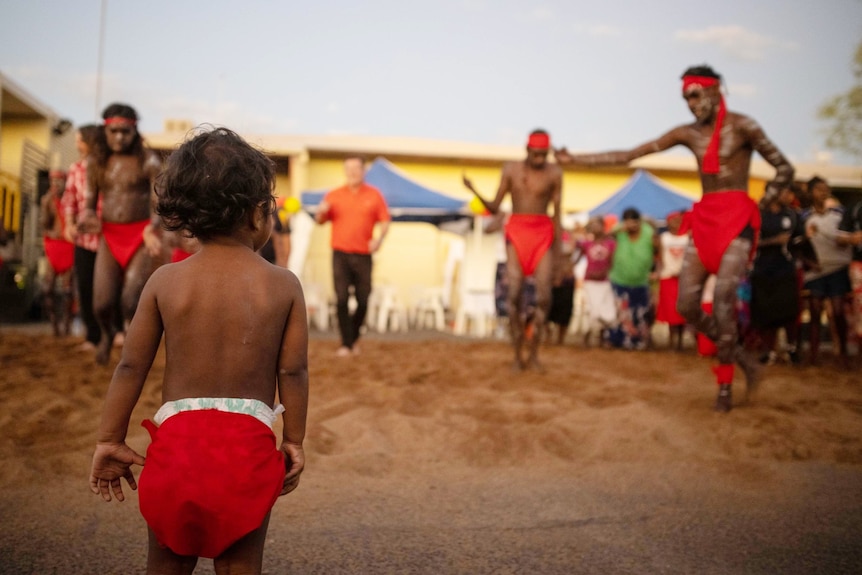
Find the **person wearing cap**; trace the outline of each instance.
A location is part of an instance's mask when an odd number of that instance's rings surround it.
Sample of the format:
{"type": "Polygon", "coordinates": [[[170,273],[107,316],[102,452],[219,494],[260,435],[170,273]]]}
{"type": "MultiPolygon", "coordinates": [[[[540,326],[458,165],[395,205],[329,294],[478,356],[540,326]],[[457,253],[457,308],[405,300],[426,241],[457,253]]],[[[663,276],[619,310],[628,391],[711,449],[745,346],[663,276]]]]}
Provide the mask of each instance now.
{"type": "Polygon", "coordinates": [[[145,146],[137,127],[138,115],[132,107],[125,104],[113,103],[103,111],[104,128],[99,132],[87,166],[87,181],[85,210],[78,224],[78,232],[102,234],[96,258],[93,301],[95,313],[101,329],[102,335],[96,351],[96,361],[102,365],[108,362],[116,330],[114,316],[118,297],[125,322],[131,321],[144,286],[161,254],[162,247],[159,232],[159,219],[152,209],[155,204],[155,179],[161,168],[161,162],[157,154],[145,146]],[[101,210],[101,218],[96,213],[97,205],[101,210]]]}
{"type": "Polygon", "coordinates": [[[753,392],[758,382],[757,361],[739,344],[736,313],[736,290],[748,267],[756,245],[760,224],[758,205],[748,195],[750,163],[753,152],[757,152],[777,170],[774,180],[767,185],[766,194],[771,196],[793,181],[794,168],[756,122],[747,116],[727,110],[721,90],[721,76],[710,67],[703,65],[687,68],[682,77],[682,95],[695,119],[693,123],[677,126],[658,138],[629,150],[590,154],[571,154],[564,148],[555,151],[556,160],[564,165],[590,167],[627,164],[637,158],[681,145],[686,147],[696,156],[703,192],[702,199],[694,205],[682,228],[692,231],[692,241],[686,251],[680,277],[678,309],[687,322],[716,342],[718,363],[713,369],[718,387],[718,395],[715,405],[717,411],[726,412],[732,409],[731,387],[734,377],[734,363],[738,363],[745,373],[748,390],[753,392]],[[709,274],[717,274],[712,314],[706,314],[701,307],[701,295],[709,274]]]}
{"type": "Polygon", "coordinates": [[[491,214],[497,214],[505,197],[511,195],[511,214],[505,226],[505,235],[507,243],[507,264],[509,325],[515,356],[515,369],[522,370],[529,367],[542,370],[538,357],[538,349],[551,303],[552,288],[554,279],[554,251],[560,251],[561,220],[562,169],[546,160],[551,147],[549,134],[543,130],[535,130],[528,136],[526,160],[507,163],[503,166],[500,183],[495,198],[491,201],[484,199],[467,177],[463,178],[464,185],[477,197],[491,214]],[[522,322],[522,294],[526,278],[531,276],[535,279],[536,308],[531,325],[525,326],[522,322]],[[548,207],[552,206],[552,215],[548,215],[548,207]],[[522,353],[526,344],[527,358],[522,353]]]}
{"type": "Polygon", "coordinates": [[[42,230],[45,255],[48,262],[42,284],[42,301],[56,337],[69,336],[73,312],[73,291],[72,287],[75,246],[65,238],[66,223],[61,203],[67,174],[60,170],[50,170],[49,175],[49,188],[40,202],[40,223],[42,230]]]}

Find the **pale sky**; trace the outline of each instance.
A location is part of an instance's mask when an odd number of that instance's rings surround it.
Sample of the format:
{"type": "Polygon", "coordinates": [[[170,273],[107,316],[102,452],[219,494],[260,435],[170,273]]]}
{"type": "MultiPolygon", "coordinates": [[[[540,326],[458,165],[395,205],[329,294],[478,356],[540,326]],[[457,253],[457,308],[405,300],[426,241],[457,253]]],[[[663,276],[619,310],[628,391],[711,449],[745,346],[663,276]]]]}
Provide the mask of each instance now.
{"type": "MultiPolygon", "coordinates": [[[[392,1],[284,0],[107,0],[101,96],[97,96],[101,0],[0,0],[0,71],[39,100],[77,124],[98,120],[97,110],[116,100],[134,105],[142,118],[141,131],[160,132],[166,117],[225,125],[245,134],[343,134],[398,136],[522,146],[530,130],[541,127],[550,131],[554,145],[585,150],[627,149],[693,119],[682,101],[680,75],[688,66],[707,62],[726,78],[728,108],[754,117],[791,161],[812,162],[824,149],[823,124],[815,115],[820,104],[853,86],[852,59],[862,36],[862,0],[713,0],[709,2],[665,0],[570,0],[525,2],[480,0],[392,1]]],[[[848,164],[861,161],[834,153],[834,162],[848,164]]]]}

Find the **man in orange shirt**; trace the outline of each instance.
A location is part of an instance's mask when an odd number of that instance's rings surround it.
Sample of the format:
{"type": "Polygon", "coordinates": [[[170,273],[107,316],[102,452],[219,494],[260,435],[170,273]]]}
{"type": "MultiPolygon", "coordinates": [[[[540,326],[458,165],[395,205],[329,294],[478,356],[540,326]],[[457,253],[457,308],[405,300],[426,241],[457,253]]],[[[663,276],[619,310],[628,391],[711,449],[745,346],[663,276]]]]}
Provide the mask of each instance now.
{"type": "Polygon", "coordinates": [[[352,156],[345,159],[346,185],[328,192],[318,207],[315,218],[318,223],[331,222],[331,245],[333,252],[333,279],[337,302],[337,313],[341,342],[336,355],[343,357],[357,353],[356,343],[367,312],[367,306],[372,284],[372,254],[378,250],[388,230],[391,219],[386,202],[379,190],[364,181],[365,161],[362,156],[352,156]],[[351,285],[358,306],[352,315],[349,310],[348,303],[351,285]],[[375,226],[380,223],[380,231],[375,239],[374,234],[375,226]]]}

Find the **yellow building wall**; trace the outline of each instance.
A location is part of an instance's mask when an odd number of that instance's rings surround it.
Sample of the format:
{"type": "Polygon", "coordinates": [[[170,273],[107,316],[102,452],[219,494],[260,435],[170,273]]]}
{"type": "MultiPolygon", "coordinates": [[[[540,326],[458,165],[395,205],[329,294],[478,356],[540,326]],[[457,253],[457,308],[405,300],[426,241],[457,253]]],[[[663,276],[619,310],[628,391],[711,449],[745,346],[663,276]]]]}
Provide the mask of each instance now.
{"type": "Polygon", "coordinates": [[[22,202],[19,183],[19,179],[16,175],[0,170],[0,220],[7,231],[15,233],[19,232],[19,226],[22,202]]]}
{"type": "Polygon", "coordinates": [[[344,184],[344,174],[343,161],[338,159],[311,159],[308,165],[305,189],[298,191],[301,193],[307,191],[317,191],[331,189],[344,184]]]}
{"type": "Polygon", "coordinates": [[[0,128],[0,193],[0,216],[6,229],[16,233],[20,231],[19,227],[23,200],[20,189],[20,180],[22,157],[24,142],[28,140],[43,150],[47,150],[50,144],[50,131],[46,120],[22,120],[3,118],[0,128]]]}
{"type": "MultiPolygon", "coordinates": [[[[381,249],[373,256],[373,285],[391,285],[397,288],[402,301],[410,303],[413,299],[417,287],[430,287],[442,285],[444,268],[451,239],[451,234],[438,230],[435,226],[425,223],[393,222],[381,249]]],[[[330,223],[317,226],[313,231],[305,265],[300,275],[303,281],[320,285],[326,293],[332,295],[332,281],[330,237],[330,223]]]]}
{"type": "Polygon", "coordinates": [[[756,200],[760,200],[763,196],[765,192],[766,185],[769,184],[767,180],[752,178],[749,182],[749,195],[756,200]]]}
{"type": "Polygon", "coordinates": [[[651,173],[676,190],[689,196],[696,200],[700,198],[702,194],[701,182],[699,176],[694,173],[686,175],[671,174],[667,174],[656,171],[651,171],[651,173]]]}
{"type": "Polygon", "coordinates": [[[287,174],[276,174],[276,181],[274,194],[279,198],[287,197],[291,195],[291,187],[292,185],[290,176],[287,174]]]}
{"type": "Polygon", "coordinates": [[[0,170],[16,175],[20,174],[22,153],[25,140],[29,140],[44,151],[48,151],[50,144],[50,130],[46,120],[23,120],[3,118],[2,124],[0,124],[0,170]]]}

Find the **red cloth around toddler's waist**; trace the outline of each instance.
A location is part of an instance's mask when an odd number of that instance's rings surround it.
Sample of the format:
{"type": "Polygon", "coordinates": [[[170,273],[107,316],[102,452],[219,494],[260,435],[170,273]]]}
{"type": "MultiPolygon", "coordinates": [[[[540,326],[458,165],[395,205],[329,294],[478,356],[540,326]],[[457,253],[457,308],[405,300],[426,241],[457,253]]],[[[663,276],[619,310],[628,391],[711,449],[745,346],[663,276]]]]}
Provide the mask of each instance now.
{"type": "Polygon", "coordinates": [[[249,415],[206,409],[179,413],[170,417],[159,427],[147,420],[143,424],[151,434],[152,442],[148,448],[145,465],[139,479],[139,503],[141,512],[160,544],[181,555],[194,555],[212,558],[220,555],[232,544],[260,526],[281,492],[285,473],[284,455],[276,448],[273,431],[260,421],[249,415]]]}

